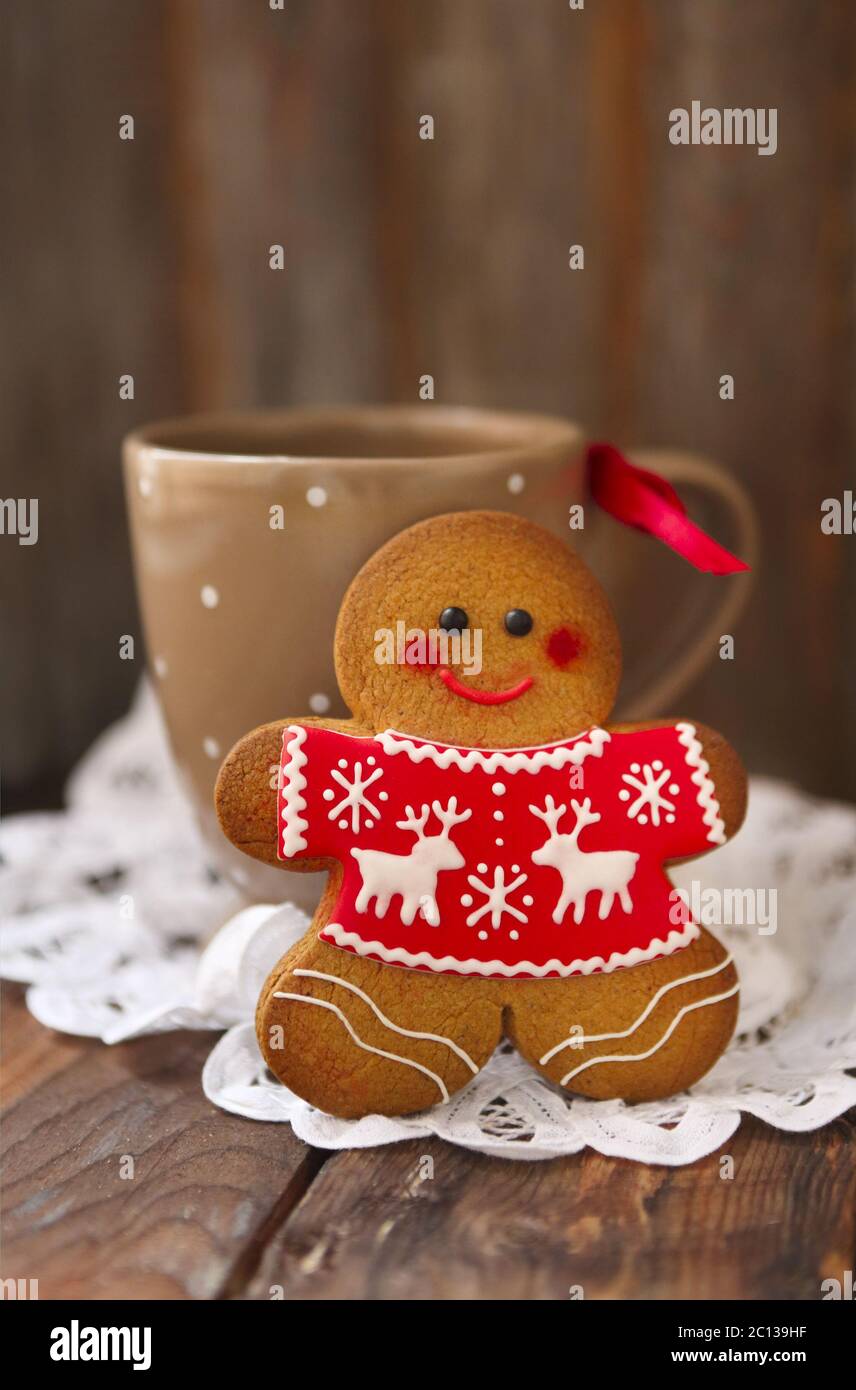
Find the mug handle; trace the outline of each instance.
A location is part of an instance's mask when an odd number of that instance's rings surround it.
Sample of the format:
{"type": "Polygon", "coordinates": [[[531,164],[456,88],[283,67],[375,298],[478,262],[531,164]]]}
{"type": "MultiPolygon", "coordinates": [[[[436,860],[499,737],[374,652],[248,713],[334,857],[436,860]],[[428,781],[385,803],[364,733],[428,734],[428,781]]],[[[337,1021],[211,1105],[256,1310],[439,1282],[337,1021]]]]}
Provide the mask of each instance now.
{"type": "Polygon", "coordinates": [[[704,616],[709,600],[701,600],[698,586],[693,586],[693,597],[672,630],[667,650],[657,653],[656,670],[639,691],[630,694],[624,717],[632,721],[660,715],[692,682],[710,661],[717,638],[729,631],[743,612],[753,586],[759,551],[759,530],[756,512],[744,488],[718,465],[700,456],[672,450],[639,450],[628,453],[630,461],[663,477],[679,491],[684,485],[696,488],[714,498],[728,514],[734,535],[729,547],[751,567],[745,573],[709,579],[711,593],[717,598],[709,619],[704,616]]]}

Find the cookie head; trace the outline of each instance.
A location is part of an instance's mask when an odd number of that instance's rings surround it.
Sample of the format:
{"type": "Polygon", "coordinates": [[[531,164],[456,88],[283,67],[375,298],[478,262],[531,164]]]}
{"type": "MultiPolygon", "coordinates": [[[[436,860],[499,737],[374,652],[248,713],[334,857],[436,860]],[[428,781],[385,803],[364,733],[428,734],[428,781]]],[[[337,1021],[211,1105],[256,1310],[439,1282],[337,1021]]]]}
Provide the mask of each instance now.
{"type": "Polygon", "coordinates": [[[505,513],[463,512],[433,518],[407,529],[382,547],[358,573],[343,601],[336,632],[336,669],[341,690],[356,719],[377,730],[392,728],[436,741],[490,747],[530,746],[562,739],[607,720],[613,705],[622,666],[617,628],[605,594],[587,567],[561,540],[535,524],[505,513]]]}

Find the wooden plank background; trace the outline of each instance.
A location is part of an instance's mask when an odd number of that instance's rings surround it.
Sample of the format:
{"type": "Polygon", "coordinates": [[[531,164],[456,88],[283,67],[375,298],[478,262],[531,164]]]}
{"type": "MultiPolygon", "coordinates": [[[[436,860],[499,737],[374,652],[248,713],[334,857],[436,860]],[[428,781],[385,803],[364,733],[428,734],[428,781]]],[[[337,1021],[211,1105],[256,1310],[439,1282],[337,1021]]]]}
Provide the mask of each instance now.
{"type": "Polygon", "coordinates": [[[17,1060],[3,1069],[3,1239],[1,1278],[38,1279],[41,1299],[96,1298],[367,1300],[532,1300],[603,1299],[819,1299],[824,1278],[842,1279],[856,1255],[856,1172],[852,1163],[856,1111],[814,1134],[781,1134],[748,1117],[721,1150],[685,1168],[650,1167],[586,1152],[541,1163],[514,1162],[473,1154],[436,1140],[418,1139],[374,1149],[334,1153],[307,1148],[283,1125],[252,1123],[216,1110],[202,1096],[198,1074],[213,1035],[186,1033],[147,1038],[108,1049],[99,1043],[50,1034],[27,1013],[20,986],[3,985],[3,1051],[17,1060]]]}
{"type": "Polygon", "coordinates": [[[141,665],[118,660],[119,636],[137,631],[118,470],[119,439],[134,423],[177,411],[223,405],[415,399],[420,373],[434,373],[439,400],[567,412],[619,442],[689,446],[726,462],[749,488],[760,511],[765,545],[763,575],[732,664],[718,663],[683,701],[684,709],[725,729],[755,768],[784,774],[827,794],[856,796],[852,711],[856,702],[856,538],[820,535],[819,502],[854,486],[854,131],[856,127],[856,7],[848,0],[588,0],[582,13],[557,0],[294,0],[279,11],[245,0],[7,0],[0,51],[0,155],[8,183],[0,232],[0,366],[3,496],[39,496],[41,541],[28,549],[0,536],[2,719],[6,807],[56,800],[67,767],[127,702],[141,665]],[[669,109],[692,102],[778,108],[779,152],[761,159],[751,149],[674,149],[667,140],[669,109]],[[587,248],[584,273],[567,270],[567,247],[578,241],[587,248]],[[268,272],[267,247],[286,244],[286,274],[268,272]],[[736,401],[721,403],[716,386],[723,371],[736,375],[736,401]],[[118,377],[135,374],[136,400],[118,400],[118,377]],[[416,138],[421,113],[436,118],[434,142],[416,138]],[[136,140],[119,141],[118,120],[134,114],[136,140]]]}

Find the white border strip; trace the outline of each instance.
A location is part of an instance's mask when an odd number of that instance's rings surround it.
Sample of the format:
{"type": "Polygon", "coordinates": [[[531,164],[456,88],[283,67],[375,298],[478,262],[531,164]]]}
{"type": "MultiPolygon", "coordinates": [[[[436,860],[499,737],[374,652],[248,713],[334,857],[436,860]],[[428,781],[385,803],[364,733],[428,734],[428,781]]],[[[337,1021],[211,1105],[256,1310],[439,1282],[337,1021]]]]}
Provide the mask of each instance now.
{"type": "Polygon", "coordinates": [[[309,759],[303,749],[308,732],[303,726],[289,725],[285,731],[293,737],[283,746],[289,760],[283,759],[282,769],[283,777],[281,819],[284,823],[281,838],[281,858],[289,858],[307,847],[307,842],[302,832],[308,829],[308,822],[299,814],[307,808],[302,793],[308,784],[301,771],[309,759]]]}
{"type": "Polygon", "coordinates": [[[510,978],[522,975],[538,978],[553,975],[563,978],[576,974],[589,975],[597,971],[606,974],[620,968],[630,967],[657,957],[669,955],[699,938],[700,929],[696,923],[690,921],[683,929],[670,932],[665,940],[654,938],[645,949],[636,947],[625,953],[614,953],[606,960],[602,957],[575,960],[569,963],[554,958],[539,966],[524,960],[511,965],[498,960],[482,961],[472,958],[461,960],[451,955],[438,958],[425,951],[413,953],[402,947],[389,948],[379,941],[366,941],[356,933],[347,930],[337,923],[330,922],[318,933],[320,939],[363,956],[411,968],[426,967],[435,972],[510,978]]]}
{"type": "Polygon", "coordinates": [[[714,784],[709,775],[710,770],[708,762],[703,758],[703,747],[696,735],[695,725],[685,722],[675,724],[680,744],[686,749],[685,759],[688,766],[695,769],[691,776],[691,780],[698,788],[697,803],[702,808],[704,824],[708,827],[708,840],[716,844],[724,844],[726,839],[724,822],[719,814],[720,808],[716,798],[714,784]]]}

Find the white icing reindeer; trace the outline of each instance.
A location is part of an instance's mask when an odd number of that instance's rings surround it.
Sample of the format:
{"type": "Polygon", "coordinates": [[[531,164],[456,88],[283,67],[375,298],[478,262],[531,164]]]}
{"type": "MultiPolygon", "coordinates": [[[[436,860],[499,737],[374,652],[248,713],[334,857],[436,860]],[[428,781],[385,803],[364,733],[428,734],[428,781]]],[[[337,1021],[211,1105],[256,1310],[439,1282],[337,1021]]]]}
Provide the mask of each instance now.
{"type": "Polygon", "coordinates": [[[561,923],[568,905],[574,905],[573,919],[577,925],[582,921],[587,893],[599,890],[601,899],[598,915],[601,921],[611,912],[616,894],[625,913],[632,910],[632,900],[627,886],[634,875],[639,853],[624,850],[585,852],[578,847],[579,832],[586,826],[600,821],[600,814],[591,812],[591,800],[587,797],[581,804],[572,798],[571,805],[576,816],[576,825],[570,833],[558,834],[558,822],[567,810],[567,805],[556,806],[551,795],[547,797],[544,809],[530,804],[529,810],[546,824],[550,834],[549,839],[531,855],[533,863],[555,867],[562,877],[562,892],[552,915],[555,923],[561,923]]]}
{"type": "Polygon", "coordinates": [[[417,839],[409,854],[403,855],[354,847],[350,853],[359,862],[363,885],[354,904],[358,912],[365,913],[373,897],[375,901],[375,917],[382,918],[386,914],[391,898],[398,894],[402,897],[401,921],[409,926],[420,909],[430,925],[440,925],[435,895],[438,871],[461,868],[465,862],[463,854],[448,837],[452,827],[471,818],[471,810],[457,814],[457,797],[452,797],[444,809],[436,799],[430,806],[423,804],[418,819],[412,806],[406,805],[407,818],[395,823],[399,829],[414,831],[417,839]],[[423,831],[431,809],[444,828],[438,835],[425,836],[423,831]]]}

